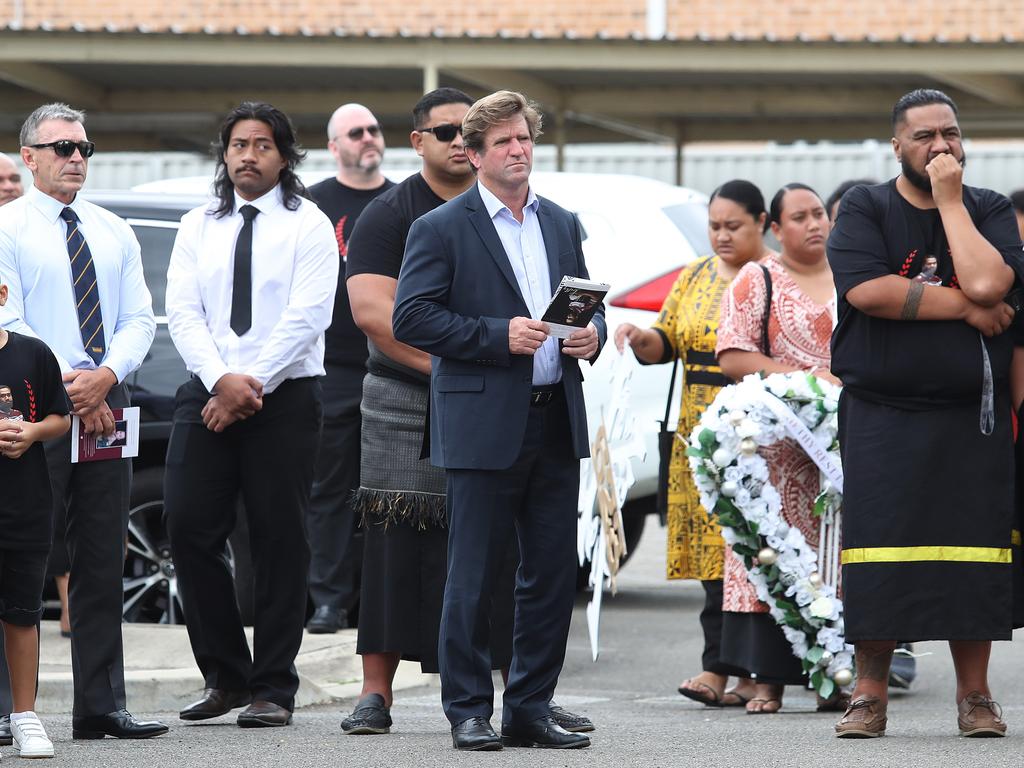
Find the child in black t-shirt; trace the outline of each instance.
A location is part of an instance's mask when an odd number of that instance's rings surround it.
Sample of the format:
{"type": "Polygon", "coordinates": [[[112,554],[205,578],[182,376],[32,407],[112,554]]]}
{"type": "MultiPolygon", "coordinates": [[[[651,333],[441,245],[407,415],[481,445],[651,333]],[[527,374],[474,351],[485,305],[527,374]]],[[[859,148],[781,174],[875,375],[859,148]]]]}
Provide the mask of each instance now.
{"type": "MultiPolygon", "coordinates": [[[[49,475],[42,442],[64,435],[70,425],[69,408],[58,363],[49,348],[38,339],[0,329],[0,532],[0,622],[3,626],[14,711],[10,715],[14,743],[22,757],[53,757],[53,746],[34,712],[38,659],[37,625],[42,613],[41,599],[51,538],[52,498],[49,475]]],[[[0,276],[0,307],[6,303],[8,289],[0,276]]]]}

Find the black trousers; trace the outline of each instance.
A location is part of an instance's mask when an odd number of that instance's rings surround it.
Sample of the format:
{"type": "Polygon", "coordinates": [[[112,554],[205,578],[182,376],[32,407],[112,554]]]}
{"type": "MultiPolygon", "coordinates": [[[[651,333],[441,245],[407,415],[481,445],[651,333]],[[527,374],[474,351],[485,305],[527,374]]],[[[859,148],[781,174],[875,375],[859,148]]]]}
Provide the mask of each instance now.
{"type": "Polygon", "coordinates": [[[351,612],[358,600],[362,542],[350,497],[359,485],[360,461],[360,440],[362,384],[366,369],[327,367],[327,375],[321,379],[323,391],[323,428],[306,524],[310,549],[309,592],[315,607],[327,606],[351,612]]]}
{"type": "MultiPolygon", "coordinates": [[[[123,573],[131,475],[131,460],[113,460],[71,464],[71,431],[64,436],[45,444],[45,449],[53,494],[55,522],[66,518],[64,537],[70,569],[69,592],[72,662],[74,683],[73,714],[80,717],[103,714],[126,708],[124,680],[122,634],[123,573]]],[[[111,408],[121,408],[129,405],[127,387],[122,383],[111,390],[106,400],[111,408]]]]}
{"type": "Polygon", "coordinates": [[[185,617],[193,652],[207,687],[250,691],[254,699],[270,701],[291,710],[299,680],[293,663],[300,646],[304,624],[309,552],[303,529],[319,440],[322,412],[320,383],[312,378],[285,381],[272,393],[264,396],[263,410],[217,434],[207,429],[197,417],[210,395],[196,378],[179,388],[165,472],[165,508],[185,617]],[[250,654],[225,553],[227,538],[235,527],[238,494],[243,500],[248,524],[254,582],[254,652],[250,654]]]}
{"type": "Polygon", "coordinates": [[[439,643],[439,661],[444,712],[453,726],[473,716],[490,717],[494,710],[489,643],[492,598],[510,536],[517,535],[522,559],[516,574],[512,660],[504,695],[503,724],[524,724],[546,715],[562,667],[575,594],[577,507],[580,462],[573,454],[565,399],[560,395],[545,407],[531,407],[525,436],[518,458],[508,470],[449,470],[447,474],[447,500],[450,519],[447,580],[444,594],[439,643]]]}
{"type": "Polygon", "coordinates": [[[743,669],[724,663],[721,659],[723,624],[723,579],[701,581],[705,594],[705,603],[699,618],[704,638],[704,647],[702,655],[702,669],[708,672],[728,676],[747,677],[748,673],[743,669]]]}

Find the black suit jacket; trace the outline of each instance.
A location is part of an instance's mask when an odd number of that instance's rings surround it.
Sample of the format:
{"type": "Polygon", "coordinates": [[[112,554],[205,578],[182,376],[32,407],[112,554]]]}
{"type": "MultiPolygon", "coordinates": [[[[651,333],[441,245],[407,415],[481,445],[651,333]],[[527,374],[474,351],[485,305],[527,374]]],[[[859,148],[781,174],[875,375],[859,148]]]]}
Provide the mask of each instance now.
{"type": "MultiPolygon", "coordinates": [[[[531,316],[506,253],[475,184],[468,191],[418,219],[410,230],[397,290],[393,320],[395,339],[432,354],[430,441],[431,463],[450,469],[504,469],[510,467],[519,453],[526,427],[532,386],[533,356],[510,354],[508,330],[511,317],[531,316]]],[[[578,222],[572,214],[544,198],[539,198],[538,218],[548,257],[552,294],[564,274],[588,279],[578,222]]],[[[576,456],[589,457],[589,443],[581,374],[578,359],[560,354],[562,377],[576,456]]],[[[599,352],[607,337],[602,304],[592,320],[599,333],[599,352]]]]}

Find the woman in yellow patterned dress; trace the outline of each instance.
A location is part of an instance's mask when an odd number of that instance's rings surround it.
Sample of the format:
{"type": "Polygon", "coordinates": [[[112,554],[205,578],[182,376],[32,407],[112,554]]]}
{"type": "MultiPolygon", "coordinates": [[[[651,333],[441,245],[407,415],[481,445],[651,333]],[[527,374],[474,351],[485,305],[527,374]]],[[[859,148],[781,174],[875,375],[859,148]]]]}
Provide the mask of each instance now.
{"type": "MultiPolygon", "coordinates": [[[[757,187],[748,181],[736,180],[723,184],[712,194],[709,206],[709,238],[715,253],[687,265],[680,273],[652,328],[645,329],[626,323],[617,327],[614,340],[621,351],[627,340],[640,363],[671,363],[678,357],[683,364],[684,374],[677,434],[688,436],[704,411],[723,385],[729,384],[714,358],[722,297],[743,265],[773,253],[763,245],[766,217],[763,197],[757,187]]],[[[672,579],[701,579],[706,599],[700,619],[704,635],[703,672],[683,682],[678,689],[681,694],[710,706],[743,706],[753,694],[754,686],[743,670],[725,665],[720,659],[723,587],[724,543],[717,525],[702,507],[691,478],[683,440],[674,441],[669,472],[667,578],[672,579]],[[729,676],[740,678],[736,688],[726,691],[729,676]]]]}

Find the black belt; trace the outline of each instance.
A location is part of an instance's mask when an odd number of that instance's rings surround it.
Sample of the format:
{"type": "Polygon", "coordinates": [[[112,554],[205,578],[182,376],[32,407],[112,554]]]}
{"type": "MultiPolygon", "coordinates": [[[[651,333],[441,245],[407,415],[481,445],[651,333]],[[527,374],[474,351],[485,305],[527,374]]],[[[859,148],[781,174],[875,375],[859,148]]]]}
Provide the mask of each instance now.
{"type": "Polygon", "coordinates": [[[535,386],[531,388],[530,405],[534,407],[544,407],[551,403],[554,398],[561,392],[563,388],[561,383],[556,384],[535,386]]]}
{"type": "Polygon", "coordinates": [[[717,387],[722,387],[730,385],[734,382],[719,371],[699,370],[690,370],[688,367],[685,374],[685,382],[687,386],[702,385],[717,387]]]}

